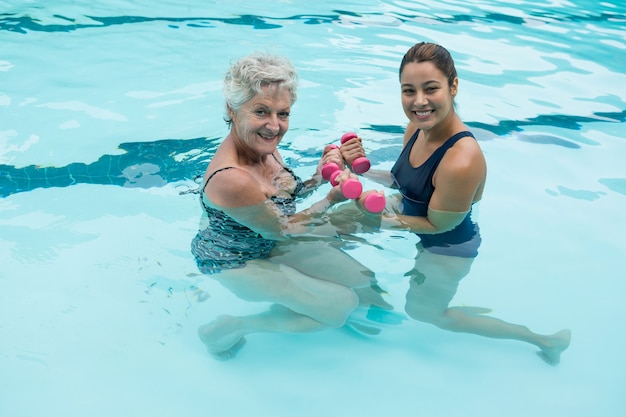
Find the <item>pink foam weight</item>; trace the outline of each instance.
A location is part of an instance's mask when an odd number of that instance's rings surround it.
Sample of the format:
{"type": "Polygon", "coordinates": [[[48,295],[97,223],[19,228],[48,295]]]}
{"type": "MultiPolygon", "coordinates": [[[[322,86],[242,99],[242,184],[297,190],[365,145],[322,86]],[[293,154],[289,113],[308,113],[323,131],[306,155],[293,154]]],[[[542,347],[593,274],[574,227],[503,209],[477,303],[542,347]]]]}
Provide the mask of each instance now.
{"type": "Polygon", "coordinates": [[[377,193],[370,193],[364,198],[363,204],[366,210],[372,213],[378,213],[382,212],[386,204],[386,200],[383,194],[377,193]]]}
{"type": "Polygon", "coordinates": [[[321,174],[324,179],[329,180],[330,180],[332,174],[337,171],[340,171],[340,166],[333,162],[329,162],[329,163],[324,164],[321,170],[321,174]]]}
{"type": "Polygon", "coordinates": [[[358,136],[356,133],[352,132],[347,132],[341,137],[340,141],[342,144],[353,138],[357,138],[358,136]]]}
{"type": "MultiPolygon", "coordinates": [[[[361,196],[362,190],[362,184],[358,180],[350,178],[343,182],[341,189],[343,194],[345,198],[355,199],[361,196]]],[[[336,178],[341,174],[342,170],[337,170],[331,174],[330,179],[329,179],[332,185],[335,186],[340,185],[336,178]]]]}
{"type": "Polygon", "coordinates": [[[353,170],[356,174],[362,174],[368,171],[369,170],[371,165],[369,160],[367,158],[363,157],[359,157],[354,160],[351,166],[353,170]]]}
{"type": "Polygon", "coordinates": [[[353,179],[349,179],[345,181],[341,185],[342,192],[345,197],[350,199],[354,199],[358,198],[361,194],[363,189],[361,183],[357,180],[353,179]]]}

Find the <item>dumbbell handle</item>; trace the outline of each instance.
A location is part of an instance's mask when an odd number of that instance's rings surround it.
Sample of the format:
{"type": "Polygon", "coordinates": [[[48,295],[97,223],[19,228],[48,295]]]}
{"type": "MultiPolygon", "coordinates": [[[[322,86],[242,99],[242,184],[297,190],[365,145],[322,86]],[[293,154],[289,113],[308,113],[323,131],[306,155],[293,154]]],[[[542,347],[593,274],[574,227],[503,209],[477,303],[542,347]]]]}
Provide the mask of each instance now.
{"type": "Polygon", "coordinates": [[[323,165],[321,170],[321,174],[324,179],[329,180],[330,180],[333,173],[342,171],[341,170],[341,168],[337,164],[333,162],[330,162],[323,165]]]}

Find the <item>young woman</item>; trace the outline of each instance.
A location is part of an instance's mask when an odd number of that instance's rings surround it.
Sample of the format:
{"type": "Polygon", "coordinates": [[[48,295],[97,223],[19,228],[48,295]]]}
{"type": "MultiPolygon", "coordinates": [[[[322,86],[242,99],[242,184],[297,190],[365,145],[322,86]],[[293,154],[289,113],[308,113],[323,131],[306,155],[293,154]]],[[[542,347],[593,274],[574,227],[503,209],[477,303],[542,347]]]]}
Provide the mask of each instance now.
{"type": "MultiPolygon", "coordinates": [[[[456,113],[454,103],[459,86],[455,65],[448,51],[440,45],[422,42],[411,47],[401,61],[399,72],[402,106],[409,122],[405,132],[402,152],[390,172],[370,170],[365,175],[382,184],[398,189],[399,193],[388,200],[388,209],[376,220],[372,214],[365,215],[378,223],[380,228],[408,230],[419,235],[418,252],[414,268],[406,275],[410,277],[410,287],[406,296],[406,313],[416,320],[430,323],[447,330],[470,333],[495,338],[514,339],[530,343],[538,347],[540,356],[549,364],[559,363],[560,353],[568,347],[571,335],[568,329],[552,335],[540,335],[530,331],[527,327],[510,323],[485,315],[489,310],[481,308],[449,307],[461,279],[468,274],[481,242],[478,225],[472,218],[472,206],[481,199],[485,185],[487,169],[484,156],[475,138],[456,113]]],[[[347,162],[353,161],[358,157],[365,156],[360,137],[343,144],[340,151],[347,162]]]]}

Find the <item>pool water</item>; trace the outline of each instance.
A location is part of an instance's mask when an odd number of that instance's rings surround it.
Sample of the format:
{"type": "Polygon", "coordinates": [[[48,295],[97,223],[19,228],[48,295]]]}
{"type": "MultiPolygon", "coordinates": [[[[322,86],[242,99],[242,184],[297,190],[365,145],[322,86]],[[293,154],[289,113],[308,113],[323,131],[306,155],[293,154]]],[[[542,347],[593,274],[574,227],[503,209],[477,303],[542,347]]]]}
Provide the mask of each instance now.
{"type": "Polygon", "coordinates": [[[262,2],[168,1],[56,2],[0,0],[0,416],[176,416],[181,415],[362,416],[622,416],[622,393],[626,380],[626,339],[620,331],[625,312],[626,271],[623,212],[626,207],[626,71],[626,6],[619,1],[482,2],[320,1],[305,5],[290,0],[262,2]],[[231,60],[260,48],[288,56],[297,68],[302,82],[281,152],[300,175],[309,177],[325,144],[336,141],[346,130],[360,133],[374,167],[390,169],[400,149],[405,117],[400,106],[397,70],[402,55],[417,41],[439,42],[453,53],[459,75],[458,112],[480,142],[488,163],[488,185],[477,214],[484,242],[468,276],[463,279],[451,305],[488,308],[493,316],[546,334],[570,327],[573,341],[557,367],[538,360],[531,345],[445,331],[404,317],[405,272],[413,266],[415,237],[383,232],[367,236],[370,245],[356,245],[349,253],[374,271],[396,313],[369,323],[383,330],[373,337],[346,328],[305,335],[253,334],[234,360],[219,362],[208,355],[196,335],[197,327],[222,314],[252,314],[267,306],[246,303],[198,272],[189,249],[201,213],[196,194],[190,192],[225,133],[221,79],[231,60]]]}

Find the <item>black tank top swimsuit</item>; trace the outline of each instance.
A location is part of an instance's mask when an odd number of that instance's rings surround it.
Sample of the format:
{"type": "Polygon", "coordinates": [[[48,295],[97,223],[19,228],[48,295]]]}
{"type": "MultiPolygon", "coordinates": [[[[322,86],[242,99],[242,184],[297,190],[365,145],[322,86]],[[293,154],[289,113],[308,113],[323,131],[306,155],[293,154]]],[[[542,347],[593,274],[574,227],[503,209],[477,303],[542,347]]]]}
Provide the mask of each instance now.
{"type": "MultiPolygon", "coordinates": [[[[391,172],[394,183],[402,195],[402,214],[414,216],[427,216],[428,206],[434,190],[433,179],[434,174],[446,151],[462,138],[469,136],[474,138],[473,134],[468,131],[459,132],[451,137],[441,146],[420,166],[416,168],[410,165],[409,156],[412,148],[419,134],[419,129],[410,139],[402,151],[400,156],[392,168],[391,172]]],[[[471,258],[476,256],[481,240],[478,225],[471,220],[471,210],[461,223],[454,229],[440,234],[417,234],[420,238],[422,246],[431,252],[454,256],[471,258]]]]}

